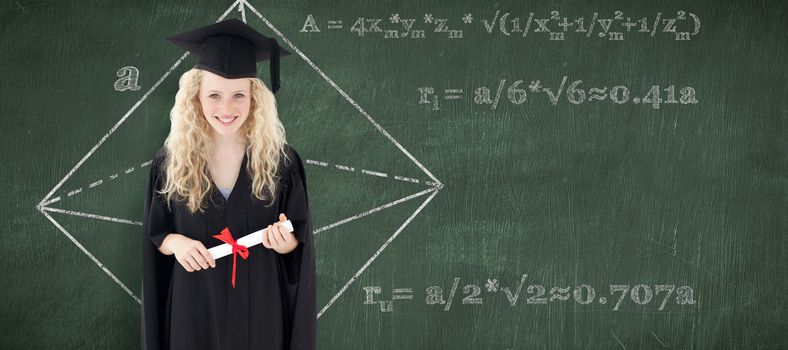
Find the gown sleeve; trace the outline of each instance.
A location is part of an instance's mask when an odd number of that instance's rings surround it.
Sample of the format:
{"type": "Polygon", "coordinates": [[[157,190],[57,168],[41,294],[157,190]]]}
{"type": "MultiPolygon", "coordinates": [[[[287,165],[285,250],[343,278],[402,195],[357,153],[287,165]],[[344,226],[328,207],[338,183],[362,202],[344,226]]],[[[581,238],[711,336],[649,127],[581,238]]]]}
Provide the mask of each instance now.
{"type": "Polygon", "coordinates": [[[142,249],[142,289],[141,328],[141,341],[142,349],[158,350],[167,348],[168,344],[166,328],[166,308],[172,270],[175,261],[174,256],[167,256],[158,251],[166,235],[172,231],[173,225],[172,214],[164,201],[164,197],[155,191],[161,189],[163,179],[161,171],[163,160],[163,152],[160,148],[151,164],[150,171],[145,197],[143,220],[142,249]]]}
{"type": "Polygon", "coordinates": [[[285,254],[278,254],[280,265],[280,278],[283,282],[286,301],[288,309],[285,339],[289,345],[285,349],[311,350],[316,348],[316,273],[313,238],[313,229],[308,201],[306,178],[301,158],[295,150],[288,146],[286,147],[292,161],[286,168],[286,186],[280,195],[283,211],[294,227],[294,234],[299,243],[292,252],[285,254]]]}

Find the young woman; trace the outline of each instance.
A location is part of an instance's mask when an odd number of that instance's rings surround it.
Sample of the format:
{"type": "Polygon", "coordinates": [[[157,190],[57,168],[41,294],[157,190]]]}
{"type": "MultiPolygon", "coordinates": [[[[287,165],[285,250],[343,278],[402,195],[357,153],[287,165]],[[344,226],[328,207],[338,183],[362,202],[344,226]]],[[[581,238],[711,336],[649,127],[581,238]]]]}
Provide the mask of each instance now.
{"type": "MultiPolygon", "coordinates": [[[[171,132],[152,162],[146,197],[143,225],[142,343],[143,349],[314,349],[316,332],[315,265],[311,223],[303,164],[297,152],[286,143],[284,129],[277,115],[274,95],[256,75],[256,60],[269,59],[278,66],[280,51],[276,43],[238,20],[229,20],[194,30],[169,39],[201,55],[199,64],[182,75],[171,113],[171,132]],[[234,240],[263,229],[262,244],[249,247],[237,246],[234,240]],[[232,255],[215,260],[207,249],[227,242],[235,247],[232,255]],[[295,231],[289,233],[277,223],[289,219],[295,231]]],[[[278,76],[272,75],[274,90],[278,89],[278,76]]]]}

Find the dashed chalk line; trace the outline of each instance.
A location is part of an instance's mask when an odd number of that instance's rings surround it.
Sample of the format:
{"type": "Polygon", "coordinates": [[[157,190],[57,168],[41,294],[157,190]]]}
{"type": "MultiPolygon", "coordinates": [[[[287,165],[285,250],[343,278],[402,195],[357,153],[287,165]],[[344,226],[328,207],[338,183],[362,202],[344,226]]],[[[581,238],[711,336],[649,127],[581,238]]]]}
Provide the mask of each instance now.
{"type": "MultiPolygon", "coordinates": [[[[67,198],[77,194],[82,193],[84,187],[81,187],[67,192],[67,198]]],[[[100,185],[104,183],[104,179],[100,179],[93,182],[88,185],[88,189],[90,189],[100,185]]],[[[58,197],[54,199],[40,204],[40,206],[45,207],[61,199],[58,197]]],[[[140,164],[139,169],[149,166],[153,162],[149,160],[140,164]]],[[[126,169],[123,173],[125,175],[132,173],[137,168],[131,167],[126,169]]],[[[115,173],[107,178],[108,182],[117,178],[119,174],[115,173]]]]}
{"type": "Polygon", "coordinates": [[[387,175],[388,174],[384,173],[362,169],[362,173],[369,174],[367,175],[372,175],[380,177],[387,177],[387,175]]]}
{"type": "MultiPolygon", "coordinates": [[[[303,59],[353,106],[384,136],[424,172],[432,181],[424,181],[430,188],[415,194],[355,216],[356,219],[376,211],[428,193],[433,192],[367,261],[321,310],[317,315],[317,319],[327,310],[381,253],[404,229],[412,220],[434,197],[444,186],[438,179],[343,90],[251,5],[245,0],[236,0],[215,22],[221,21],[233,10],[240,11],[244,21],[246,20],[245,6],[257,16],[272,30],[296,53],[303,59]]],[[[141,223],[134,221],[46,207],[47,205],[60,201],[62,196],[50,199],[61,187],[132,114],[189,55],[186,51],[161,77],[83,157],[50,191],[35,207],[49,220],[71,241],[140,305],[142,301],[54,219],[47,212],[59,212],[67,214],[137,225],[141,223]]],[[[388,174],[366,169],[362,169],[361,173],[369,175],[389,178],[388,174]]],[[[413,183],[420,183],[418,179],[395,175],[393,179],[413,183]]],[[[90,183],[89,188],[97,187],[105,182],[101,179],[90,183]]],[[[335,168],[342,171],[355,171],[354,167],[344,166],[335,168]]],[[[355,219],[352,217],[328,226],[334,227],[355,219]]],[[[69,197],[82,192],[83,187],[69,192],[69,197]]],[[[132,167],[125,170],[124,174],[132,173],[136,168],[132,167]]],[[[328,162],[315,162],[314,165],[328,166],[328,162]]],[[[109,180],[115,180],[119,175],[117,173],[110,176],[109,180]]],[[[320,228],[324,231],[329,228],[320,228]]]]}
{"type": "MultiPolygon", "coordinates": [[[[361,173],[378,177],[389,178],[389,174],[382,172],[366,169],[360,169],[361,173]]],[[[402,181],[412,183],[418,183],[416,184],[423,182],[418,179],[413,178],[404,176],[394,175],[393,178],[402,181]]],[[[324,167],[329,167],[330,163],[328,162],[321,161],[309,159],[306,159],[306,163],[312,165],[324,167]]],[[[338,164],[333,164],[334,168],[345,171],[351,172],[355,172],[356,168],[348,165],[338,164]]],[[[425,184],[435,187],[440,187],[437,183],[429,181],[424,181],[425,184]]]]}
{"type": "MultiPolygon", "coordinates": [[[[381,172],[364,169],[361,169],[361,173],[378,177],[388,178],[388,174],[381,172]]],[[[124,175],[130,174],[137,169],[140,169],[150,165],[153,160],[149,160],[140,164],[139,168],[131,167],[123,171],[124,175]]],[[[334,168],[343,171],[355,172],[355,167],[346,165],[334,164],[334,168]]],[[[421,181],[417,179],[395,175],[394,179],[412,183],[420,183],[421,181]]],[[[321,161],[306,159],[306,163],[319,166],[328,167],[329,163],[321,161]]],[[[71,197],[75,195],[83,192],[84,187],[81,187],[67,192],[67,197],[71,197]]],[[[104,179],[100,179],[89,184],[88,189],[96,187],[104,183],[104,179]]],[[[58,197],[50,201],[42,203],[41,206],[45,207],[61,199],[58,197]]],[[[115,173],[107,178],[108,181],[116,179],[119,173],[115,173]]],[[[428,181],[424,181],[424,184],[435,187],[438,184],[428,181]]]]}
{"type": "MultiPolygon", "coordinates": [[[[135,300],[139,305],[142,301],[135,295],[85,248],[75,239],[56,221],[42,208],[45,203],[53,203],[57,201],[49,199],[96,151],[131,115],[160,85],[183,61],[191,53],[187,51],[182,55],[130,109],[116,123],[83,157],[50,191],[39,203],[36,208],[44,215],[67,237],[78,247],[135,300]]],[[[236,0],[215,22],[222,21],[231,11],[241,4],[243,0],[236,0]]],[[[117,174],[110,177],[112,179],[116,178],[117,174]]]]}

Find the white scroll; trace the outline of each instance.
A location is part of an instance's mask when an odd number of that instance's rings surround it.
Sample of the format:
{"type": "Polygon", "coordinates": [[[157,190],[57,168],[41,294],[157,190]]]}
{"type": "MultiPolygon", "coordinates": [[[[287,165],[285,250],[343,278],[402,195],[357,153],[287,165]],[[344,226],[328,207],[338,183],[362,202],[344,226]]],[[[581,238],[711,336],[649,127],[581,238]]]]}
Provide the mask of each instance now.
{"type": "MultiPolygon", "coordinates": [[[[262,229],[244,236],[236,240],[236,243],[247,247],[248,248],[262,243],[263,233],[268,229],[262,229]]],[[[228,255],[232,255],[232,245],[225,243],[208,249],[209,252],[215,260],[228,255]]],[[[287,220],[282,222],[278,223],[284,231],[293,233],[294,229],[290,220],[287,220]]]]}

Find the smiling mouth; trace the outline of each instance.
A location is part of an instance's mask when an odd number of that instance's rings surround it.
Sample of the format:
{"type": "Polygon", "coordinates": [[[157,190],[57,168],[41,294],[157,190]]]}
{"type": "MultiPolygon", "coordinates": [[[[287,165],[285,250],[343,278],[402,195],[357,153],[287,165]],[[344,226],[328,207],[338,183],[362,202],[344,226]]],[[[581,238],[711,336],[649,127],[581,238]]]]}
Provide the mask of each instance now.
{"type": "Polygon", "coordinates": [[[236,117],[229,118],[225,118],[213,117],[217,120],[223,125],[228,126],[233,124],[234,122],[238,117],[239,116],[234,116],[236,117]]]}

